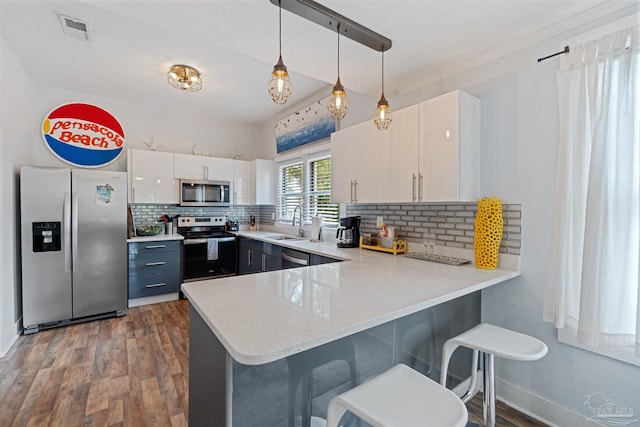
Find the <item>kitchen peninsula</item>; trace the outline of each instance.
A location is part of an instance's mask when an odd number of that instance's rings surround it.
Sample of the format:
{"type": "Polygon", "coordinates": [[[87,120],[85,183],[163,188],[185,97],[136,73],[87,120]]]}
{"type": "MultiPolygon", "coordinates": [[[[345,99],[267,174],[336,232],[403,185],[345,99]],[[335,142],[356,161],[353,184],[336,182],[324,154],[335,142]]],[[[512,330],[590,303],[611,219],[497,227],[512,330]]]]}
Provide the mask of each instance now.
{"type": "MultiPolygon", "coordinates": [[[[345,340],[354,349],[358,382],[387,368],[409,355],[416,364],[438,367],[437,349],[446,338],[480,322],[480,290],[521,275],[518,269],[479,270],[472,265],[450,266],[358,249],[338,249],[331,243],[292,240],[276,244],[342,260],[335,263],[183,284],[181,288],[191,303],[190,326],[190,382],[189,417],[191,426],[208,425],[284,425],[287,417],[287,376],[296,355],[307,354],[345,340]],[[428,329],[416,333],[413,341],[431,342],[432,356],[425,356],[419,348],[408,349],[411,340],[404,340],[421,325],[428,329]]],[[[343,380],[337,387],[322,381],[323,371],[313,370],[313,414],[322,415],[331,396],[344,390],[343,380]]],[[[240,235],[269,242],[268,232],[247,232],[240,235]]],[[[327,375],[335,378],[337,368],[332,368],[327,375]]],[[[296,383],[292,393],[295,401],[296,383]]]]}

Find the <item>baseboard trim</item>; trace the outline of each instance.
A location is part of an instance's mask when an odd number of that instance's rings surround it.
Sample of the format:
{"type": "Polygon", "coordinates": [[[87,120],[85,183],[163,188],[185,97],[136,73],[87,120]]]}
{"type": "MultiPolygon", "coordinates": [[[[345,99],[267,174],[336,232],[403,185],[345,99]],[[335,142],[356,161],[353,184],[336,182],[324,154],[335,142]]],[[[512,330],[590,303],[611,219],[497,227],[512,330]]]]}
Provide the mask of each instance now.
{"type": "Polygon", "coordinates": [[[22,321],[22,317],[20,317],[13,325],[5,330],[0,338],[0,359],[5,357],[13,345],[17,340],[20,337],[22,321]]]}
{"type": "Polygon", "coordinates": [[[515,385],[506,382],[500,379],[496,379],[496,387],[497,399],[505,403],[509,406],[523,413],[552,427],[594,425],[594,421],[590,420],[584,415],[574,412],[567,408],[515,385]]]}
{"type": "Polygon", "coordinates": [[[128,307],[130,308],[137,307],[145,305],[158,303],[179,300],[179,293],[175,293],[171,293],[154,296],[148,297],[144,297],[133,299],[128,299],[128,307]]]}
{"type": "MultiPolygon", "coordinates": [[[[523,389],[515,385],[508,383],[503,380],[496,378],[496,398],[518,411],[551,427],[576,426],[586,426],[601,425],[589,419],[585,415],[577,413],[552,401],[523,389]]],[[[470,379],[469,377],[452,390],[457,395],[460,397],[469,387],[470,379]]],[[[482,371],[478,370],[478,380],[473,394],[482,390],[482,371]]]]}

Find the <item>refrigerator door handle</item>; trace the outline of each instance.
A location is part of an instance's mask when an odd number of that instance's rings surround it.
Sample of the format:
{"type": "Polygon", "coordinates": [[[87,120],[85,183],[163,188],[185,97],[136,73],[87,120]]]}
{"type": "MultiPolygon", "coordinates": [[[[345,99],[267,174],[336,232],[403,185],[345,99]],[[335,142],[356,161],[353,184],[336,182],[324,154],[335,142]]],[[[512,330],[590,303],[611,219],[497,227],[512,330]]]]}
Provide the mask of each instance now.
{"type": "Polygon", "coordinates": [[[72,226],[71,230],[72,238],[72,262],[73,272],[79,272],[78,251],[78,193],[72,193],[72,209],[71,216],[72,226]]]}
{"type": "Polygon", "coordinates": [[[71,244],[70,240],[71,220],[71,193],[64,193],[63,214],[63,224],[64,230],[62,234],[63,235],[64,257],[65,266],[64,269],[65,273],[71,273],[71,244]]]}

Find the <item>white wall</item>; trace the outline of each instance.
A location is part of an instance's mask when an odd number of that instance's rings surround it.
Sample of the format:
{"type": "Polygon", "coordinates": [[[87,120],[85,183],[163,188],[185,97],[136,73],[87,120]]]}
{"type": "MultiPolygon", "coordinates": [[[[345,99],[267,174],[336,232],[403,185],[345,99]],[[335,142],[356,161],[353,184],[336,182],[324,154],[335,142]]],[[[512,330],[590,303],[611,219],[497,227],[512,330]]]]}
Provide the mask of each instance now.
{"type": "MultiPolygon", "coordinates": [[[[37,82],[38,99],[33,107],[36,113],[36,121],[31,126],[31,136],[37,155],[37,164],[61,166],[65,164],[52,156],[43,144],[40,129],[41,121],[51,109],[68,102],[82,102],[93,103],[107,110],[119,120],[124,130],[127,147],[145,149],[143,141],[149,143],[152,138],[159,151],[192,154],[194,145],[204,145],[212,156],[229,158],[229,152],[242,154],[241,160],[250,160],[264,157],[259,126],[227,121],[217,121],[205,110],[199,115],[183,113],[169,105],[159,105],[152,100],[134,103],[117,99],[99,97],[94,95],[51,86],[43,82],[37,82]]],[[[104,169],[126,170],[126,159],[124,154],[119,160],[104,169]]]]}
{"type": "Polygon", "coordinates": [[[16,338],[19,330],[21,317],[19,276],[20,278],[19,249],[18,245],[20,230],[18,200],[18,169],[20,164],[32,162],[32,151],[28,143],[29,127],[37,115],[32,108],[36,95],[35,87],[13,52],[4,39],[0,38],[0,152],[2,167],[0,171],[0,185],[2,189],[2,198],[0,202],[0,223],[4,229],[0,245],[0,356],[4,355],[16,338]]]}
{"type": "Polygon", "coordinates": [[[483,195],[500,197],[507,203],[522,203],[522,276],[483,292],[483,320],[536,336],[549,345],[549,353],[544,359],[531,363],[496,361],[498,378],[505,383],[498,393],[524,409],[537,414],[559,425],[594,425],[585,419],[593,414],[584,404],[588,395],[598,392],[628,408],[634,408],[636,415],[640,410],[640,368],[559,343],[553,325],[542,322],[542,306],[549,275],[553,242],[552,236],[558,137],[558,118],[556,75],[559,62],[557,58],[537,63],[537,58],[562,50],[562,41],[569,36],[585,32],[621,17],[620,13],[607,18],[479,66],[398,99],[391,97],[390,102],[406,106],[459,87],[482,100],[482,161],[481,190],[483,195]],[[582,416],[573,418],[562,412],[563,406],[582,416]]]}

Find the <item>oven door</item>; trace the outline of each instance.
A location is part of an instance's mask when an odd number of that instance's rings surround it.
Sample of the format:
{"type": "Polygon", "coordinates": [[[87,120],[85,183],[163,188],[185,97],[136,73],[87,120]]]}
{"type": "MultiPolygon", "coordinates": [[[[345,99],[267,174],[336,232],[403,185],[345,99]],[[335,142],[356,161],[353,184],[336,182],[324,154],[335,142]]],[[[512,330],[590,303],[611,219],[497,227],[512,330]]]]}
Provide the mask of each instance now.
{"type": "Polygon", "coordinates": [[[237,240],[236,236],[220,238],[184,239],[184,281],[190,281],[215,277],[232,276],[237,274],[238,268],[237,253],[238,255],[237,240]]]}

